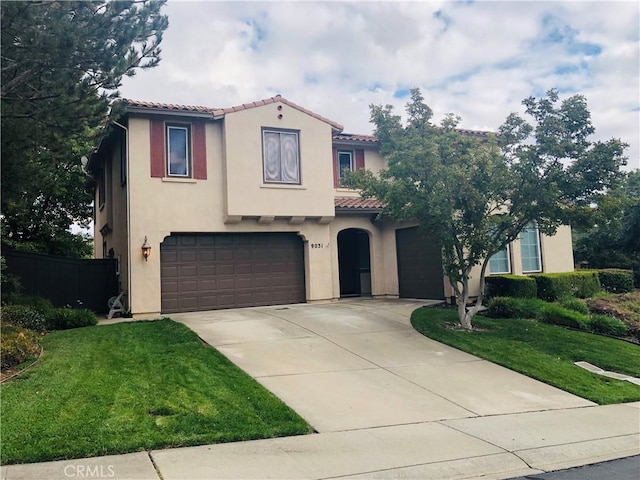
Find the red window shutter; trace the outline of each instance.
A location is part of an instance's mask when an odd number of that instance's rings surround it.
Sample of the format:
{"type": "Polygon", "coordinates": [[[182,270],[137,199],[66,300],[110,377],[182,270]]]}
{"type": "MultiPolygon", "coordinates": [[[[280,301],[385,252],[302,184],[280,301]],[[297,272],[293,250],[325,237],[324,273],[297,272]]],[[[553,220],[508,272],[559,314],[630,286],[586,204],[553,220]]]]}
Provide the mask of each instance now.
{"type": "Polygon", "coordinates": [[[151,177],[163,177],[165,174],[165,142],[164,121],[154,119],[150,121],[150,161],[151,177]]]}
{"type": "Polygon", "coordinates": [[[357,150],[359,149],[355,150],[355,168],[356,170],[361,169],[365,167],[364,152],[364,150],[357,150]]]}
{"type": "Polygon", "coordinates": [[[205,125],[204,123],[194,123],[192,128],[193,138],[193,177],[196,179],[207,179],[206,154],[206,148],[205,125]]]}
{"type": "Polygon", "coordinates": [[[333,166],[334,188],[337,188],[339,185],[339,175],[337,161],[338,161],[337,152],[337,148],[332,148],[333,166]]]}

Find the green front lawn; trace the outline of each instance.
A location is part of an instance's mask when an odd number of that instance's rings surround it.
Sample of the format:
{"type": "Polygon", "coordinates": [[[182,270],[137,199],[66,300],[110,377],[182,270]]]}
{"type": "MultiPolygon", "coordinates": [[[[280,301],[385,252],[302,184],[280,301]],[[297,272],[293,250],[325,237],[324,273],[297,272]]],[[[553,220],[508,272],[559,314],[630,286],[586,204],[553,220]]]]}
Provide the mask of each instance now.
{"type": "Polygon", "coordinates": [[[447,328],[445,324],[458,322],[457,312],[453,309],[433,308],[421,308],[413,312],[411,322],[416,330],[428,337],[503,366],[600,404],[640,401],[640,386],[594,374],[574,365],[574,361],[585,361],[603,369],[640,378],[640,347],[623,341],[528,320],[514,319],[490,319],[476,315],[473,325],[481,330],[471,333],[447,328]]]}
{"type": "Polygon", "coordinates": [[[6,464],[86,457],[170,447],[245,440],[310,433],[313,429],[291,409],[211,347],[204,345],[194,333],[181,324],[168,320],[90,327],[51,333],[43,339],[44,354],[39,365],[2,385],[1,462],[6,464]]]}

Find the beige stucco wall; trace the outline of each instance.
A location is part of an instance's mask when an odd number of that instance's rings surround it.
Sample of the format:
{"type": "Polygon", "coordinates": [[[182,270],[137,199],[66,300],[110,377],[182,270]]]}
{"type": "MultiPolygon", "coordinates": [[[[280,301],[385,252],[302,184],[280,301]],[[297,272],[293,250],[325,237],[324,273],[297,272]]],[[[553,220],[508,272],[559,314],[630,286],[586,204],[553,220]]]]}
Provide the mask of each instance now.
{"type": "Polygon", "coordinates": [[[226,213],[229,217],[256,216],[284,216],[329,217],[334,215],[334,207],[332,190],[333,172],[331,163],[332,129],[330,125],[281,102],[266,105],[225,115],[224,124],[224,158],[226,173],[226,190],[227,198],[226,213]],[[300,171],[301,185],[268,184],[263,182],[262,127],[280,129],[299,130],[300,171]]]}
{"type": "MultiPolygon", "coordinates": [[[[135,316],[152,316],[160,313],[161,297],[160,243],[173,232],[296,232],[305,240],[306,285],[308,301],[327,300],[333,297],[330,229],[320,218],[334,215],[331,164],[324,158],[326,166],[315,171],[304,162],[322,163],[317,149],[322,149],[330,157],[330,130],[317,126],[321,121],[305,122],[301,131],[303,169],[307,168],[308,181],[303,170],[303,189],[262,189],[260,183],[251,186],[249,170],[262,175],[260,117],[249,116],[244,120],[257,128],[252,155],[260,153],[249,160],[243,155],[234,153],[224,135],[228,136],[229,124],[223,132],[222,122],[209,122],[206,126],[207,180],[156,178],[150,176],[150,147],[149,120],[139,117],[130,118],[131,250],[131,309],[135,316]],[[227,199],[234,213],[249,216],[236,223],[226,223],[225,206],[227,199]],[[324,134],[329,139],[329,143],[304,140],[307,126],[316,135],[324,134]],[[152,248],[151,255],[146,263],[142,257],[140,248],[146,235],[152,248]],[[268,223],[260,223],[258,216],[287,216],[268,223]],[[293,216],[302,216],[307,219],[299,224],[289,222],[293,216]],[[327,247],[310,249],[309,243],[319,243],[327,247]],[[230,154],[237,162],[225,160],[225,154],[230,154]],[[320,182],[324,178],[324,194],[320,190],[320,182]]],[[[244,152],[251,150],[241,146],[244,152]]]]}
{"type": "Polygon", "coordinates": [[[545,272],[566,272],[574,270],[574,260],[572,246],[572,239],[571,228],[568,226],[560,226],[558,230],[554,236],[547,236],[543,235],[541,241],[541,246],[543,267],[545,272]]]}

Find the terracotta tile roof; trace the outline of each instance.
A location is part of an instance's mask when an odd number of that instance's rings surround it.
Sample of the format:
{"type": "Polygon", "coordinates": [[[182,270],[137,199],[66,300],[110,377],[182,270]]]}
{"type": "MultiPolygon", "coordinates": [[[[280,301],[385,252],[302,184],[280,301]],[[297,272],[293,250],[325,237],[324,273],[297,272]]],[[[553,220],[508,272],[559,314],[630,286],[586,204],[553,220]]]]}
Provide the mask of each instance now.
{"type": "Polygon", "coordinates": [[[463,129],[459,129],[459,128],[455,130],[464,135],[472,136],[476,137],[487,138],[491,137],[492,135],[496,135],[495,132],[485,131],[475,130],[463,129]]]}
{"type": "Polygon", "coordinates": [[[342,125],[307,109],[290,101],[278,94],[276,96],[265,99],[259,101],[226,108],[214,109],[213,112],[215,116],[220,116],[225,114],[253,108],[269,104],[280,102],[302,112],[331,125],[335,130],[342,131],[343,127],[342,125]]]}
{"type": "MultiPolygon", "coordinates": [[[[338,133],[333,135],[333,140],[337,142],[343,141],[350,142],[356,142],[377,143],[377,138],[373,135],[352,134],[346,133],[338,133]]],[[[492,135],[496,134],[493,132],[476,130],[464,129],[456,129],[460,134],[471,136],[483,138],[488,138],[492,135]]]]}
{"type": "Polygon", "coordinates": [[[340,133],[332,135],[335,141],[347,141],[351,142],[352,141],[372,143],[377,143],[377,138],[372,135],[353,134],[345,133],[340,133]]]}
{"type": "Polygon", "coordinates": [[[213,108],[201,106],[195,106],[171,104],[160,103],[141,101],[126,99],[123,100],[127,106],[161,110],[166,110],[190,112],[207,113],[215,117],[222,117],[227,114],[262,106],[279,102],[313,117],[330,125],[334,130],[343,131],[342,125],[307,109],[290,101],[279,95],[276,96],[261,100],[236,106],[221,108],[213,108]]]}
{"type": "Polygon", "coordinates": [[[211,113],[212,109],[202,106],[194,106],[184,105],[170,104],[151,102],[131,100],[129,99],[123,99],[127,106],[136,107],[164,110],[171,110],[184,111],[204,113],[211,113]]]}
{"type": "Polygon", "coordinates": [[[336,209],[351,210],[381,210],[384,208],[384,204],[380,201],[376,199],[365,199],[358,197],[334,197],[334,204],[336,209]]]}

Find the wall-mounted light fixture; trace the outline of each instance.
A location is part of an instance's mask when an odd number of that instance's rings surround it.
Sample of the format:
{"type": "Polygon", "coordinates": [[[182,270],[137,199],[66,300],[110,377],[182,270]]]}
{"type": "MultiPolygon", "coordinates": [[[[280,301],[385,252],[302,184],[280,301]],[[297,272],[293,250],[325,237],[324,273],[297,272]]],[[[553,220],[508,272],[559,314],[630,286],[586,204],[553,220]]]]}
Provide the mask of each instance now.
{"type": "Polygon", "coordinates": [[[145,261],[147,261],[151,251],[151,247],[148,242],[147,237],[145,235],[144,242],[141,247],[143,258],[144,256],[145,261]]]}

